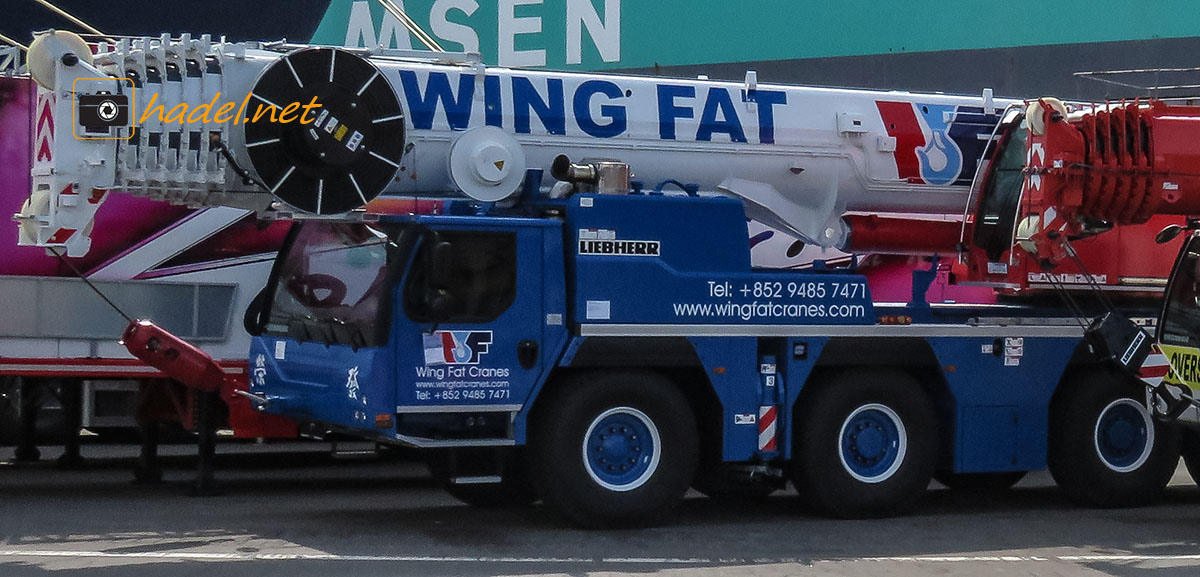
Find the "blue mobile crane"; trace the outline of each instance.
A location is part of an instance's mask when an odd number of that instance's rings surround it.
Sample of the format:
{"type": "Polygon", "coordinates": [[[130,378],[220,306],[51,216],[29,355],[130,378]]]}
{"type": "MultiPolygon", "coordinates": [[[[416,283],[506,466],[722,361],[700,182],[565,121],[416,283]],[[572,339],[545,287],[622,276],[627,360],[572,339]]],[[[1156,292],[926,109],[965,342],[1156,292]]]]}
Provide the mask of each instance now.
{"type": "MultiPolygon", "coordinates": [[[[1139,381],[1108,366],[1070,312],[1033,303],[962,305],[925,302],[933,271],[917,272],[910,303],[877,303],[856,269],[756,270],[751,264],[746,219],[759,219],[819,246],[856,248],[845,210],[923,213],[962,210],[975,172],[980,231],[1013,225],[991,215],[1009,156],[1024,157],[1025,142],[999,132],[1004,108],[1021,104],[991,98],[759,85],[752,73],[741,83],[489,69],[470,56],[220,42],[187,37],[121,41],[112,52],[84,59],[65,42],[30,55],[34,77],[45,87],[117,95],[129,81],[168,107],[216,103],[223,92],[295,112],[289,103],[321,102],[320,111],[295,123],[204,124],[204,133],[152,120],[132,133],[122,126],[82,127],[92,135],[133,135],[129,140],[56,138],[56,164],[19,218],[27,243],[86,250],[86,221],[99,203],[61,203],[58,191],[117,189],[178,202],[239,206],[302,219],[294,225],[265,287],[248,308],[250,398],[260,410],[310,424],[308,429],[430,449],[433,471],[456,497],[474,505],[544,502],[576,524],[595,528],[661,521],[691,485],[711,495],[768,493],[790,480],[814,509],[840,518],[891,515],[911,509],[935,476],[951,487],[1012,485],[1027,471],[1048,468],[1070,498],[1094,506],[1124,506],[1148,503],[1164,488],[1179,460],[1178,429],[1154,418],[1139,381]],[[434,210],[388,215],[369,204],[393,196],[455,196],[434,210]]],[[[213,388],[194,349],[145,322],[132,324],[124,338],[132,353],[196,388],[213,388]]],[[[935,236],[936,221],[913,221],[910,237],[935,236]]],[[[993,235],[1008,242],[982,269],[998,271],[1013,236],[993,235]]],[[[57,100],[68,115],[72,97],[57,100]]]]}
{"type": "Polygon", "coordinates": [[[770,489],[786,475],[812,506],[829,515],[855,517],[891,514],[912,508],[937,471],[949,482],[1015,483],[1021,472],[1051,467],[1069,494],[1099,506],[1144,503],[1166,484],[1179,457],[1174,430],[1149,418],[1141,392],[1090,356],[1075,319],[1022,307],[872,303],[865,278],[851,270],[761,271],[750,268],[742,204],[734,200],[636,195],[574,195],[565,200],[523,205],[526,216],[386,216],[374,223],[311,221],[297,224],[258,302],[250,309],[252,392],[265,411],[323,424],[327,430],[443,451],[439,470],[453,493],[469,503],[530,502],[539,496],[575,522],[589,527],[660,519],[693,483],[710,492],[770,489]]]}

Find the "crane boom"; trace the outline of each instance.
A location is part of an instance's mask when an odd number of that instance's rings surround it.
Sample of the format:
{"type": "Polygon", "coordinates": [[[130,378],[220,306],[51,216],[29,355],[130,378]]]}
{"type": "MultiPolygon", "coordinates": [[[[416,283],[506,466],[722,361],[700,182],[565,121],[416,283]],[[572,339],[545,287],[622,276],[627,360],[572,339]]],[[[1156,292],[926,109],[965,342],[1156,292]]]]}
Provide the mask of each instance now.
{"type": "Polygon", "coordinates": [[[753,72],[742,83],[505,69],[483,66],[477,56],[249,43],[232,44],[187,36],[123,39],[90,61],[34,46],[34,77],[57,94],[56,117],[73,120],[56,126],[54,167],[40,171],[31,202],[22,215],[24,244],[65,247],[72,254],[86,250],[87,223],[112,189],[189,205],[219,205],[302,214],[336,215],[358,210],[380,195],[424,196],[467,195],[484,202],[500,200],[529,185],[529,176],[549,172],[556,157],[616,159],[633,168],[633,183],[647,192],[684,189],[693,194],[733,196],[744,201],[749,216],[825,248],[845,245],[849,229],[840,217],[847,211],[934,214],[961,214],[974,165],[1003,108],[1013,101],[976,97],[759,84],[753,72]],[[121,126],[82,126],[76,112],[79,96],[122,95],[129,101],[129,122],[121,126]]]}

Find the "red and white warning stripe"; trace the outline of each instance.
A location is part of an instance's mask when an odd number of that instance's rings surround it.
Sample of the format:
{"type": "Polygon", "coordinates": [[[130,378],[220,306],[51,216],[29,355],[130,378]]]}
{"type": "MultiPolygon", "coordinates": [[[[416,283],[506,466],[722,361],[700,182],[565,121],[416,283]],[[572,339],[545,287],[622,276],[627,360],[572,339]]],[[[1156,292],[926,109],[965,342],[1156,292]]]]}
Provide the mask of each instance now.
{"type": "Polygon", "coordinates": [[[1152,386],[1157,386],[1161,384],[1164,378],[1170,370],[1170,366],[1168,358],[1155,346],[1150,354],[1146,359],[1139,371],[1142,380],[1152,386]]]}
{"type": "Polygon", "coordinates": [[[776,431],[777,411],[775,406],[760,406],[758,424],[758,449],[761,451],[772,451],[776,450],[776,431]]]}

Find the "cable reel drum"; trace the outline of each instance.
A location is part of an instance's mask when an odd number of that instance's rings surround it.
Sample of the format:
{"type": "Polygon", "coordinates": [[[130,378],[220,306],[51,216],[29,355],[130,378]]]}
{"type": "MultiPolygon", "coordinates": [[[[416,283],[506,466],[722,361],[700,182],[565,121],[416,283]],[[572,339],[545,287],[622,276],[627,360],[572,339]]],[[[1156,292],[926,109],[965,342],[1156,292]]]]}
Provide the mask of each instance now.
{"type": "Polygon", "coordinates": [[[280,200],[301,211],[317,215],[336,215],[364,206],[386,189],[399,169],[406,136],[403,110],[394,89],[375,65],[363,58],[340,48],[305,48],[290,53],[265,68],[254,82],[252,104],[246,111],[251,118],[258,107],[276,106],[257,121],[244,123],[244,142],[249,159],[262,184],[280,200]],[[294,104],[291,115],[278,114],[294,104]],[[302,109],[314,101],[320,107],[302,109]],[[277,121],[269,120],[274,111],[277,121]]]}

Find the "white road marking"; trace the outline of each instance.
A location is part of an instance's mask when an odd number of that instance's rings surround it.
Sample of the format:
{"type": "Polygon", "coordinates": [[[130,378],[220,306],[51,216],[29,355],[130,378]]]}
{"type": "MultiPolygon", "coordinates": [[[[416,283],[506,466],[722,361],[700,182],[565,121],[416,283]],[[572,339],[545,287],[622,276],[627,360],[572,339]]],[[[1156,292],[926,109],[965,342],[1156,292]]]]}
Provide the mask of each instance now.
{"type": "Polygon", "coordinates": [[[983,563],[1035,563],[1052,562],[1083,563],[1110,562],[1116,563],[1200,561],[1200,554],[1153,555],[1111,554],[1036,556],[983,555],[971,556],[908,556],[811,559],[799,558],[685,558],[663,557],[611,557],[601,558],[577,557],[416,556],[396,555],[345,555],[321,553],[239,553],[163,551],[155,552],[110,552],[106,551],[15,549],[0,549],[0,563],[3,559],[37,558],[148,559],[192,561],[332,561],[355,562],[464,563],[567,564],[696,565],[732,565],[797,563],[805,565],[853,562],[983,563]]]}

